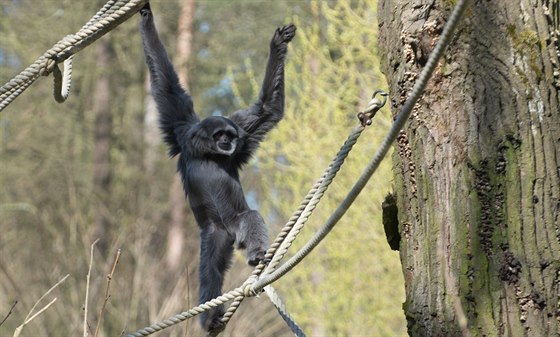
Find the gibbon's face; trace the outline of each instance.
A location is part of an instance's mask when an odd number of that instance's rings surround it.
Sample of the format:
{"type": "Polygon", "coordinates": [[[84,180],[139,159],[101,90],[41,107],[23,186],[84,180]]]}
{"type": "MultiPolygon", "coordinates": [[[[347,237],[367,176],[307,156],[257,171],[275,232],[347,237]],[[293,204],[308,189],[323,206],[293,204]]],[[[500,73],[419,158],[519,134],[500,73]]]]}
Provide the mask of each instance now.
{"type": "Polygon", "coordinates": [[[240,135],[239,129],[233,122],[226,118],[222,117],[209,117],[203,121],[201,126],[205,129],[206,133],[211,139],[213,143],[210,147],[214,153],[223,155],[230,156],[236,151],[240,135]]]}
{"type": "Polygon", "coordinates": [[[237,143],[237,137],[236,130],[230,127],[225,129],[219,129],[214,132],[213,137],[217,151],[222,154],[227,155],[231,155],[235,151],[237,143]]]}

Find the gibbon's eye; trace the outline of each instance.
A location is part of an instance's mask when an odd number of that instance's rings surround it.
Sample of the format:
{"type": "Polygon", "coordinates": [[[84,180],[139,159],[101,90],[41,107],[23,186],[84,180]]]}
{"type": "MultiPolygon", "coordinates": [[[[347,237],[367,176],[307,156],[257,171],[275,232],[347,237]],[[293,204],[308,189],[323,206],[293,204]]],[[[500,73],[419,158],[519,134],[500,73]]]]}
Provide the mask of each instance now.
{"type": "Polygon", "coordinates": [[[221,139],[225,134],[226,133],[222,130],[220,130],[216,132],[213,134],[214,141],[215,139],[216,141],[221,139]]]}
{"type": "Polygon", "coordinates": [[[213,136],[214,137],[214,141],[222,141],[220,142],[228,141],[232,138],[231,135],[223,130],[218,130],[220,131],[215,132],[213,136]]]}
{"type": "Polygon", "coordinates": [[[213,139],[216,141],[229,141],[237,137],[236,136],[233,132],[231,132],[223,130],[219,130],[213,134],[213,139]]]}

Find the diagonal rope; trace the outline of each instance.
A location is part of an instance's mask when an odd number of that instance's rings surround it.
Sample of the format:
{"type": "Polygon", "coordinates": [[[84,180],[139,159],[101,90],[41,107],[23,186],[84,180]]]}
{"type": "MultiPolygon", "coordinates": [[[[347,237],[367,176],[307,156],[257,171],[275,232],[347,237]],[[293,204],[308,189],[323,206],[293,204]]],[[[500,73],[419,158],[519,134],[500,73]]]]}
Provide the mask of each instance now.
{"type": "Polygon", "coordinates": [[[414,106],[424,91],[427,84],[438,62],[450,41],[469,0],[459,0],[452,13],[436,46],[431,54],[425,67],[420,74],[419,79],[415,84],[410,95],[402,108],[389,132],[383,141],[380,147],[360,177],[346,197],[320,230],[309,240],[305,246],[301,249],[291,258],[279,268],[269,275],[265,275],[253,284],[251,291],[257,293],[261,291],[263,287],[277,280],[288,272],[306,257],[326,236],[343,216],[370,179],[373,174],[377,169],[409,117],[414,106]]]}
{"type": "Polygon", "coordinates": [[[69,92],[71,62],[67,60],[73,55],[89,45],[128,19],[138,11],[149,0],[109,0],[78,32],[72,35],[68,35],[58,42],[41,56],[32,64],[1,87],[0,88],[0,112],[15,99],[40,76],[47,76],[54,71],[55,75],[55,99],[60,102],[65,100],[69,92]],[[57,70],[57,64],[65,61],[64,76],[60,76],[60,70],[57,70]]]}
{"type": "Polygon", "coordinates": [[[270,285],[263,287],[268,296],[270,300],[273,304],[277,310],[279,314],[294,333],[296,337],[305,337],[305,334],[301,328],[294,319],[288,312],[284,304],[277,293],[275,289],[270,285]]]}

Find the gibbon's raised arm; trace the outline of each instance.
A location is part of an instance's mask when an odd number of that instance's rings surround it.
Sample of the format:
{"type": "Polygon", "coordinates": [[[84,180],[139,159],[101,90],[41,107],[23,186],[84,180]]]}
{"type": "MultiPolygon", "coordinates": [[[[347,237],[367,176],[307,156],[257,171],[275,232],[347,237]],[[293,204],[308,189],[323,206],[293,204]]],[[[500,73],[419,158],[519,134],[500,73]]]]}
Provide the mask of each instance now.
{"type": "Polygon", "coordinates": [[[287,45],[295,35],[296,29],[295,25],[291,24],[280,28],[277,28],[270,43],[270,53],[263,82],[259,96],[258,101],[247,109],[237,111],[230,116],[231,120],[246,131],[248,134],[245,139],[245,150],[240,158],[240,162],[246,162],[262,140],[267,132],[274,128],[282,118],[284,113],[284,61],[287,51],[287,45]]]}
{"type": "Polygon", "coordinates": [[[147,3],[140,11],[142,17],[141,20],[140,28],[146,60],[150,74],[152,94],[156,102],[159,113],[159,120],[160,128],[163,133],[164,141],[168,144],[169,148],[168,152],[170,156],[175,156],[181,152],[181,145],[177,139],[191,126],[200,121],[194,111],[191,97],[187,94],[180,84],[179,80],[166,51],[157,33],[149,3],[147,3]]]}

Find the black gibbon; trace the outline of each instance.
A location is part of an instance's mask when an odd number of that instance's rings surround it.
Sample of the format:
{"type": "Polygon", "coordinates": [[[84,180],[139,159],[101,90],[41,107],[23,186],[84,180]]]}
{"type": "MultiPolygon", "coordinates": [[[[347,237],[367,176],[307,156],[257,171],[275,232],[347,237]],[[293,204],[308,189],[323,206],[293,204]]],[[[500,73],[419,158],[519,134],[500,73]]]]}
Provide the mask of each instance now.
{"type": "MultiPolygon", "coordinates": [[[[234,112],[228,117],[209,117],[201,121],[194,111],[191,98],[180,85],[179,80],[155,27],[149,3],[140,10],[141,20],[140,28],[146,60],[150,72],[152,94],[156,102],[159,113],[159,123],[171,157],[179,155],[178,167],[192,211],[201,230],[201,248],[199,274],[200,279],[199,302],[203,303],[220,295],[225,273],[231,263],[233,248],[246,249],[248,265],[256,266],[263,259],[268,245],[268,234],[262,216],[256,211],[249,208],[239,180],[239,170],[251,157],[266,134],[282,119],[284,111],[284,61],[287,51],[287,45],[295,35],[296,28],[293,24],[276,29],[270,44],[270,53],[262,86],[257,102],[248,108],[234,112]]],[[[223,305],[200,315],[201,325],[208,331],[222,327],[223,305]]]]}

